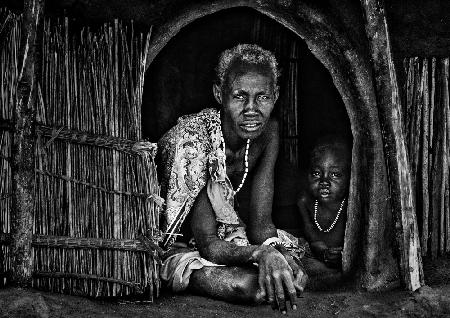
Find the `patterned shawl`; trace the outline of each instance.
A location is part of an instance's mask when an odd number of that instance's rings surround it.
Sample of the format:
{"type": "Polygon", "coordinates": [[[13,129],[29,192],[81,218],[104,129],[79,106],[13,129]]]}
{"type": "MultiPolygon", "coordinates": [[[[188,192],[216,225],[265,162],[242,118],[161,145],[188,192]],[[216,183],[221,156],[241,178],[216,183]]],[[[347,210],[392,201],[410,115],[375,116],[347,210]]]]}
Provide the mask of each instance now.
{"type": "MultiPolygon", "coordinates": [[[[231,183],[226,174],[225,152],[219,110],[208,108],[198,113],[181,117],[175,126],[162,137],[158,143],[162,168],[161,184],[162,194],[166,201],[165,212],[161,221],[163,233],[164,233],[163,246],[167,248],[175,241],[175,237],[191,209],[196,198],[203,187],[207,185],[207,192],[215,213],[216,219],[219,223],[218,236],[222,239],[231,232],[238,230],[239,218],[234,208],[234,193],[231,183]]],[[[248,245],[247,237],[241,239],[241,245],[248,245]]]]}

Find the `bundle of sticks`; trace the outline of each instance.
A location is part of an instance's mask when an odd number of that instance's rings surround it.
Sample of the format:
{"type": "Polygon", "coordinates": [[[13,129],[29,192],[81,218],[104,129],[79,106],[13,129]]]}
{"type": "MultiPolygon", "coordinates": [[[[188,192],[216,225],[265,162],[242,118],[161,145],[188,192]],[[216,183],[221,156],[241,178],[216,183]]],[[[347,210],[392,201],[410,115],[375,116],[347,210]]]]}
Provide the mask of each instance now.
{"type": "Polygon", "coordinates": [[[125,27],[116,20],[113,24],[106,24],[95,32],[86,27],[77,34],[69,28],[69,19],[62,21],[45,21],[42,41],[42,73],[38,91],[37,120],[39,125],[36,152],[36,205],[33,234],[60,242],[51,246],[42,242],[34,244],[34,287],[55,291],[100,297],[111,297],[146,293],[151,300],[159,291],[159,262],[157,249],[142,248],[149,245],[137,240],[142,237],[156,247],[159,239],[159,188],[154,160],[154,147],[148,151],[133,151],[131,142],[141,140],[141,103],[146,59],[150,35],[136,34],[133,26],[125,27]]]}
{"type": "MultiPolygon", "coordinates": [[[[0,9],[0,124],[0,224],[0,235],[10,233],[11,205],[11,184],[12,180],[10,159],[11,157],[11,151],[12,135],[8,128],[13,116],[15,99],[17,90],[18,75],[19,49],[21,33],[21,16],[13,13],[5,9],[0,9]]],[[[9,248],[5,239],[3,243],[0,238],[0,286],[7,284],[7,274],[11,267],[9,248]]]]}
{"type": "Polygon", "coordinates": [[[449,58],[415,58],[408,58],[403,61],[404,66],[403,105],[403,121],[411,168],[412,177],[414,181],[416,192],[416,203],[421,239],[422,255],[434,257],[450,252],[450,195],[449,190],[450,136],[449,74],[449,58]]]}

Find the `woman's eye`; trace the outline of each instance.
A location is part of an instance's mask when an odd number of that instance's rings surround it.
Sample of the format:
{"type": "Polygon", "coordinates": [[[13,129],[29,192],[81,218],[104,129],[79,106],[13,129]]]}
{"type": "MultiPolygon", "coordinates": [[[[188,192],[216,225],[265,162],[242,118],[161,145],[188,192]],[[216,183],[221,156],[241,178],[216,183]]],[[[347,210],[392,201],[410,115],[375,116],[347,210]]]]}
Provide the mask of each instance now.
{"type": "Polygon", "coordinates": [[[266,101],[270,99],[270,97],[266,95],[262,95],[258,96],[258,99],[262,101],[266,101]]]}
{"type": "Polygon", "coordinates": [[[242,95],[234,95],[234,98],[239,100],[243,100],[245,97],[242,95]]]}
{"type": "Polygon", "coordinates": [[[320,177],[320,173],[318,172],[313,172],[310,174],[314,177],[320,177]]]}

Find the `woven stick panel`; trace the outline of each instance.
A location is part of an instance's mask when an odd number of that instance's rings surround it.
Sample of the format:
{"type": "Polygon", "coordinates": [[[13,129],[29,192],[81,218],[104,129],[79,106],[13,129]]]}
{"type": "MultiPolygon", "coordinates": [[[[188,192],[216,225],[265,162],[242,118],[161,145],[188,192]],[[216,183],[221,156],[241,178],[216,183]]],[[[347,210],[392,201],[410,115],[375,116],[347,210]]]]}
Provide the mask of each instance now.
{"type": "Polygon", "coordinates": [[[105,297],[144,294],[151,298],[159,292],[159,259],[156,251],[159,238],[159,188],[154,160],[155,144],[143,151],[134,150],[135,140],[141,139],[140,112],[146,56],[148,48],[149,35],[136,34],[132,26],[125,27],[117,21],[105,25],[95,32],[85,28],[78,33],[69,28],[69,19],[64,19],[62,23],[49,21],[45,22],[42,47],[42,75],[38,91],[37,119],[40,124],[37,128],[36,159],[36,209],[34,220],[33,258],[34,262],[33,286],[48,290],[97,297],[105,297]],[[124,242],[142,237],[150,244],[132,244],[124,249],[124,242]],[[49,239],[48,244],[37,243],[36,236],[42,240],[49,239]],[[55,236],[64,238],[58,240],[58,244],[53,244],[55,236]]]}
{"type": "Polygon", "coordinates": [[[84,131],[99,135],[118,137],[133,140],[141,140],[141,110],[142,96],[146,58],[149,46],[150,34],[144,35],[135,33],[133,26],[125,27],[116,20],[113,24],[106,24],[94,33],[88,28],[82,29],[77,35],[75,31],[69,29],[69,21],[66,17],[62,23],[46,21],[44,27],[42,50],[42,74],[38,98],[40,102],[38,106],[37,120],[47,126],[66,127],[73,130],[84,131]]]}
{"type": "MultiPolygon", "coordinates": [[[[156,245],[160,237],[159,230],[159,208],[157,199],[159,191],[153,159],[148,152],[139,156],[89,145],[70,144],[66,141],[53,140],[43,137],[37,144],[38,161],[36,165],[36,208],[33,233],[41,235],[77,238],[132,239],[142,236],[148,236],[156,245]],[[115,152],[120,165],[119,176],[113,160],[115,152]],[[116,177],[124,180],[119,188],[114,181],[116,177]]],[[[98,246],[91,248],[85,243],[82,249],[70,242],[62,240],[58,246],[46,247],[52,244],[37,246],[33,243],[35,279],[32,286],[49,290],[96,296],[122,296],[147,291],[151,297],[159,287],[158,273],[159,265],[157,255],[153,253],[143,252],[141,248],[131,246],[129,250],[113,245],[98,246]],[[57,275],[47,275],[52,272],[61,273],[57,275]],[[97,281],[91,277],[99,277],[97,281]]]]}
{"type": "MultiPolygon", "coordinates": [[[[6,121],[10,121],[13,116],[18,77],[18,55],[20,43],[21,29],[21,15],[16,15],[5,9],[0,9],[0,121],[2,127],[7,128],[6,121]]],[[[12,180],[10,160],[11,152],[12,134],[8,131],[0,129],[0,234],[10,233],[11,203],[11,186],[12,180]]],[[[0,286],[7,284],[7,274],[11,267],[11,260],[9,252],[9,246],[5,243],[0,242],[0,286]]]]}
{"type": "Polygon", "coordinates": [[[403,108],[403,125],[405,133],[411,167],[411,173],[416,187],[417,216],[421,238],[421,247],[422,255],[434,257],[450,253],[450,130],[450,108],[449,97],[450,93],[449,78],[449,57],[437,58],[424,58],[414,57],[404,59],[403,108]]]}
{"type": "MultiPolygon", "coordinates": [[[[0,233],[10,233],[10,227],[11,195],[11,186],[12,180],[10,160],[9,161],[11,147],[12,137],[11,133],[7,131],[0,131],[0,233]]],[[[7,282],[6,273],[11,269],[11,260],[9,252],[9,248],[7,244],[3,244],[0,241],[0,286],[5,285],[7,282]]]]}
{"type": "Polygon", "coordinates": [[[134,238],[140,234],[147,235],[149,230],[158,230],[158,200],[159,190],[153,158],[144,152],[142,156],[132,155],[109,149],[104,149],[87,145],[68,144],[64,141],[55,140],[49,144],[47,138],[41,138],[37,145],[36,179],[36,208],[34,233],[39,234],[80,237],[115,238],[134,238]],[[121,167],[119,176],[113,163],[114,154],[119,159],[121,167]],[[116,178],[122,178],[121,187],[117,187],[116,178]]]}

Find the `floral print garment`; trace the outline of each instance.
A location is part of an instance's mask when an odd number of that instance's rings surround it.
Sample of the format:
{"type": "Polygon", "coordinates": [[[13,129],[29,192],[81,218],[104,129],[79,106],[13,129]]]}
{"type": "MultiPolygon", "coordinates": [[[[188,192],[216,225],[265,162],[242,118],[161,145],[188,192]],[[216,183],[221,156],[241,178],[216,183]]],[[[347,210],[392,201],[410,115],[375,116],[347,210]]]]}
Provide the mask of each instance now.
{"type": "MultiPolygon", "coordinates": [[[[176,125],[165,134],[158,143],[162,167],[161,186],[162,194],[166,201],[165,210],[161,224],[164,235],[163,246],[167,248],[173,243],[180,228],[191,209],[196,198],[203,187],[207,186],[208,195],[219,223],[218,232],[219,238],[223,239],[224,232],[228,233],[238,229],[239,219],[234,209],[234,193],[231,183],[226,174],[225,151],[220,119],[220,112],[212,108],[207,108],[198,113],[181,117],[176,125]]],[[[238,244],[248,245],[248,241],[246,237],[238,244]]]]}

